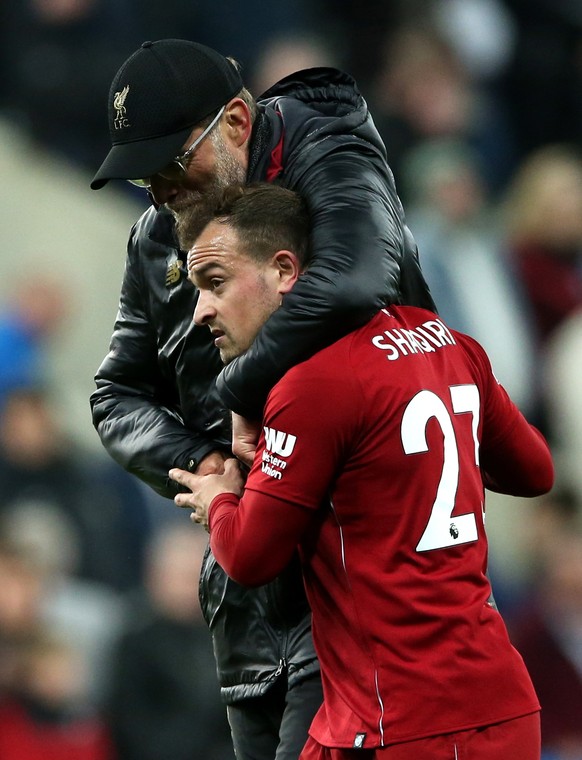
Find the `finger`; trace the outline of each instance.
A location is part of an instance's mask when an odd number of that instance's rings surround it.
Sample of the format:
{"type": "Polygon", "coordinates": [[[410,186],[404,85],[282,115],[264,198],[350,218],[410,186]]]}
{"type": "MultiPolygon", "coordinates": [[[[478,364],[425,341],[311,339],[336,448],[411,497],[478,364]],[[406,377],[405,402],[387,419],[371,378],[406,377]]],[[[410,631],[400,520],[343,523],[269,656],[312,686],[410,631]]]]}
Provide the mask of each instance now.
{"type": "Polygon", "coordinates": [[[168,473],[169,477],[177,483],[191,487],[190,484],[194,485],[198,476],[194,475],[194,474],[184,470],[177,468],[171,468],[168,473]]]}
{"type": "Polygon", "coordinates": [[[208,533],[209,530],[208,523],[205,516],[201,516],[194,510],[190,516],[191,521],[197,524],[201,525],[205,528],[208,533]]]}
{"type": "Polygon", "coordinates": [[[181,508],[188,508],[195,509],[196,507],[194,500],[193,494],[189,493],[181,493],[174,496],[174,501],[177,506],[181,508]]]}
{"type": "Polygon", "coordinates": [[[244,483],[245,477],[241,468],[244,466],[238,459],[228,459],[225,464],[225,476],[231,478],[231,484],[237,488],[241,488],[244,483]]]}
{"type": "Polygon", "coordinates": [[[225,474],[233,474],[239,471],[239,463],[238,459],[234,458],[230,458],[225,461],[225,474]]]}
{"type": "Polygon", "coordinates": [[[184,480],[184,475],[188,474],[186,470],[182,470],[178,467],[173,467],[168,473],[171,479],[176,481],[176,483],[180,483],[184,480]]]}

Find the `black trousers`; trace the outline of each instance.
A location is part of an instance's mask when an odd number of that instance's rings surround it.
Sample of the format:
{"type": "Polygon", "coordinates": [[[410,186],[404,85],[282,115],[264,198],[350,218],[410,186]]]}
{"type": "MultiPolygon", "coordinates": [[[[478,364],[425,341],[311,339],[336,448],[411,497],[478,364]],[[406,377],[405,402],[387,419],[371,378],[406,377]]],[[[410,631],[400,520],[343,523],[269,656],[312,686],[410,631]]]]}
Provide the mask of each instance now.
{"type": "Polygon", "coordinates": [[[227,711],[235,752],[236,760],[297,760],[307,739],[309,726],[323,699],[320,675],[317,673],[289,689],[286,678],[282,677],[261,697],[242,701],[228,706],[227,711]]]}

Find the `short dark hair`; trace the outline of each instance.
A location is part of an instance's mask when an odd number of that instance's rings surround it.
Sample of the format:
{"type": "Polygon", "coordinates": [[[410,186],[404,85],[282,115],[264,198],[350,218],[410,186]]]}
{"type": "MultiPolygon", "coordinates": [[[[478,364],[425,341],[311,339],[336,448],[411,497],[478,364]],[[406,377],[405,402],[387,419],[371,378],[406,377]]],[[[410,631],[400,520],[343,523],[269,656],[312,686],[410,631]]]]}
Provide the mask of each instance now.
{"type": "Polygon", "coordinates": [[[303,267],[307,265],[310,253],[310,242],[309,238],[310,222],[306,203],[298,193],[283,187],[266,183],[257,183],[244,186],[238,185],[227,187],[217,200],[192,217],[191,222],[181,225],[180,236],[180,245],[188,251],[194,244],[203,227],[212,221],[229,225],[236,231],[245,253],[255,260],[263,261],[271,257],[277,250],[285,249],[294,252],[303,267]]]}

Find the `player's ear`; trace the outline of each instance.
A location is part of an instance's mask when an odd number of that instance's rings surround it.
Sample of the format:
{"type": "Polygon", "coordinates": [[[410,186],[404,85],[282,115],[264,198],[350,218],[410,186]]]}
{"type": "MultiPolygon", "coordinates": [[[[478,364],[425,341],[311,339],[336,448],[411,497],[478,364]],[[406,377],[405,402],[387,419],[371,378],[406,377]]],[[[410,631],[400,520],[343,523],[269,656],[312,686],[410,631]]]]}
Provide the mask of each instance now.
{"type": "Polygon", "coordinates": [[[282,250],[276,253],[273,257],[273,264],[276,270],[278,286],[278,292],[283,295],[291,290],[298,278],[301,272],[301,268],[298,258],[292,251],[282,250]]]}

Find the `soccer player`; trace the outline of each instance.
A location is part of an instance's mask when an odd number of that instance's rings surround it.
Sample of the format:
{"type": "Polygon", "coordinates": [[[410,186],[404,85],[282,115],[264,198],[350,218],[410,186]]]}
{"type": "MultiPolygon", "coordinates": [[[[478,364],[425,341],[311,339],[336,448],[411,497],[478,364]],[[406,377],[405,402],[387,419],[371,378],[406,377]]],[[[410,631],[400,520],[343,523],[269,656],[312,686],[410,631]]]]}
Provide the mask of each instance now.
{"type": "MultiPolygon", "coordinates": [[[[177,505],[196,505],[195,520],[209,525],[211,550],[232,578],[246,586],[266,583],[286,566],[299,546],[307,592],[313,612],[313,635],[322,670],[324,701],[312,724],[302,760],[377,758],[384,760],[496,759],[533,760],[540,755],[539,704],[523,661],[511,645],[502,618],[489,602],[491,590],[486,574],[487,542],[484,527],[484,486],[509,494],[532,497],[550,490],[553,480],[552,458],[544,438],[525,419],[495,379],[485,352],[472,338],[449,329],[434,313],[412,307],[392,306],[379,312],[370,322],[287,372],[270,393],[264,413],[263,430],[245,489],[237,460],[228,460],[224,475],[199,476],[176,469],[169,476],[193,491],[175,497],[177,505]]],[[[225,363],[247,349],[261,325],[286,297],[305,269],[308,218],[297,195],[282,188],[257,186],[228,194],[189,252],[189,275],[200,291],[194,317],[197,324],[208,326],[225,363]]]]}

